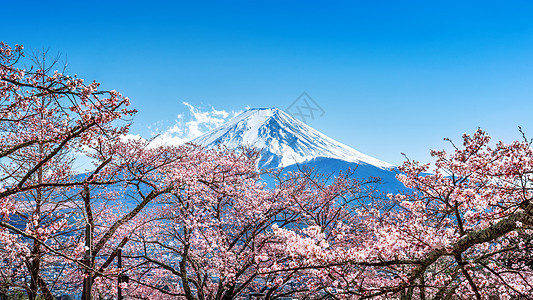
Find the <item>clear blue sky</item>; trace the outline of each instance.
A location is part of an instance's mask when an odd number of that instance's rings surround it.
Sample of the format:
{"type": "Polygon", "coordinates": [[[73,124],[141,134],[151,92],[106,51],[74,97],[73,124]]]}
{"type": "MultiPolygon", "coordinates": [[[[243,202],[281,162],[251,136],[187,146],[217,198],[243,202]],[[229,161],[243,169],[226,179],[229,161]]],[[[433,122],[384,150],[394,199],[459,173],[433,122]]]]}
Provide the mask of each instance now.
{"type": "Polygon", "coordinates": [[[482,127],[497,139],[511,141],[520,137],[517,126],[521,125],[533,138],[533,1],[523,1],[211,1],[3,1],[0,40],[12,44],[24,44],[27,50],[49,48],[52,53],[60,52],[67,59],[70,71],[85,79],[101,81],[104,88],[117,89],[131,98],[133,104],[140,112],[136,117],[133,132],[148,136],[155,124],[172,125],[178,114],[187,114],[188,108],[181,103],[186,101],[195,106],[230,111],[242,110],[247,106],[285,108],[305,90],[325,111],[324,116],[307,122],[318,130],[362,152],[395,164],[402,162],[401,151],[416,159],[429,161],[428,148],[444,148],[443,136],[458,140],[461,134],[482,127]]]}

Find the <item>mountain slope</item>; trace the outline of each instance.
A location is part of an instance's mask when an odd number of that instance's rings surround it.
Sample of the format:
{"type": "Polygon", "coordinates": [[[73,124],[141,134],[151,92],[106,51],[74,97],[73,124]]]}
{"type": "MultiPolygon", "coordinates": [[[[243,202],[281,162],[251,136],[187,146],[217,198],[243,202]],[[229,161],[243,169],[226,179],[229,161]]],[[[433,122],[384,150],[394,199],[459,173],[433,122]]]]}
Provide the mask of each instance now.
{"type": "Polygon", "coordinates": [[[278,108],[263,108],[259,109],[250,109],[237,116],[222,126],[195,139],[191,142],[211,147],[221,144],[229,148],[236,148],[240,146],[251,146],[262,150],[259,166],[267,168],[283,167],[310,162],[319,158],[327,158],[346,162],[373,166],[384,171],[395,166],[359,152],[354,149],[332,139],[291,116],[278,108]]]}

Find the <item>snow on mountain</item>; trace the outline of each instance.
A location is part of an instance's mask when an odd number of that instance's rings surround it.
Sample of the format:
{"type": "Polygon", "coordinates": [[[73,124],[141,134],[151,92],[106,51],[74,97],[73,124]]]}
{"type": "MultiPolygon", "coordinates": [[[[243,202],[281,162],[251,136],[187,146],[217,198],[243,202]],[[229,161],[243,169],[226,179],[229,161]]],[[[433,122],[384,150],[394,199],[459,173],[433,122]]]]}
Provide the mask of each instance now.
{"type": "Polygon", "coordinates": [[[250,146],[262,150],[260,166],[269,168],[284,167],[298,163],[299,164],[316,160],[318,158],[326,158],[366,165],[371,165],[383,170],[388,170],[395,166],[359,152],[352,148],[334,140],[277,108],[261,108],[259,109],[250,109],[235,117],[225,124],[191,141],[209,147],[213,147],[220,144],[232,149],[242,146],[250,146]]]}

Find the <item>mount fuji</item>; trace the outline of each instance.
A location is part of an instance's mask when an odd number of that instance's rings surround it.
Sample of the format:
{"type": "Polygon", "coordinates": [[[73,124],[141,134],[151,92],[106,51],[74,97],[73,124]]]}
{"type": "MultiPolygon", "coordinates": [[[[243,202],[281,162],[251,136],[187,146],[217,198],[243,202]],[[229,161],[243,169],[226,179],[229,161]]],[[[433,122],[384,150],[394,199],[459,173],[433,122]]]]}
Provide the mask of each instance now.
{"type": "Polygon", "coordinates": [[[380,177],[384,184],[385,190],[396,191],[403,188],[402,184],[397,181],[395,177],[394,165],[388,163],[362,153],[325,135],[277,108],[261,108],[257,109],[250,109],[233,118],[225,124],[191,141],[209,148],[222,145],[231,149],[235,149],[244,146],[252,147],[261,150],[259,167],[266,168],[283,168],[288,171],[295,170],[304,166],[313,168],[322,173],[336,173],[350,169],[355,170],[354,175],[359,178],[380,177]]]}

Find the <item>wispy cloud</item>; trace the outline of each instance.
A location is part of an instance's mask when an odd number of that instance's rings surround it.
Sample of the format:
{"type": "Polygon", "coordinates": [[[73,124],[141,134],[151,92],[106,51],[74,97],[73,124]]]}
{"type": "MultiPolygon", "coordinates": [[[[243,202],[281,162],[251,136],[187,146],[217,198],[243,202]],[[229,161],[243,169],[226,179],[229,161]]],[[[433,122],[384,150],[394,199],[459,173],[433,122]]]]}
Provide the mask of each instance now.
{"type": "Polygon", "coordinates": [[[179,145],[188,142],[201,135],[223,124],[230,119],[240,113],[240,111],[237,112],[233,111],[229,112],[224,110],[218,110],[211,106],[206,110],[200,107],[196,107],[187,102],[182,102],[189,110],[189,115],[185,116],[182,114],[177,115],[174,125],[161,131],[159,130],[153,133],[155,137],[151,143],[153,146],[164,145],[179,145]]]}
{"type": "MultiPolygon", "coordinates": [[[[153,124],[154,130],[152,133],[152,140],[149,145],[153,147],[164,145],[172,145],[176,146],[188,142],[197,137],[223,124],[243,111],[233,111],[229,112],[224,110],[218,110],[211,106],[206,110],[200,107],[196,107],[187,102],[182,102],[189,110],[189,114],[178,114],[173,126],[167,127],[163,127],[164,121],[153,124]]],[[[84,151],[75,153],[74,169],[78,172],[86,172],[95,169],[92,160],[85,153],[93,151],[87,147],[84,151]]],[[[123,141],[145,139],[140,134],[128,134],[122,138],[123,141]]]]}

